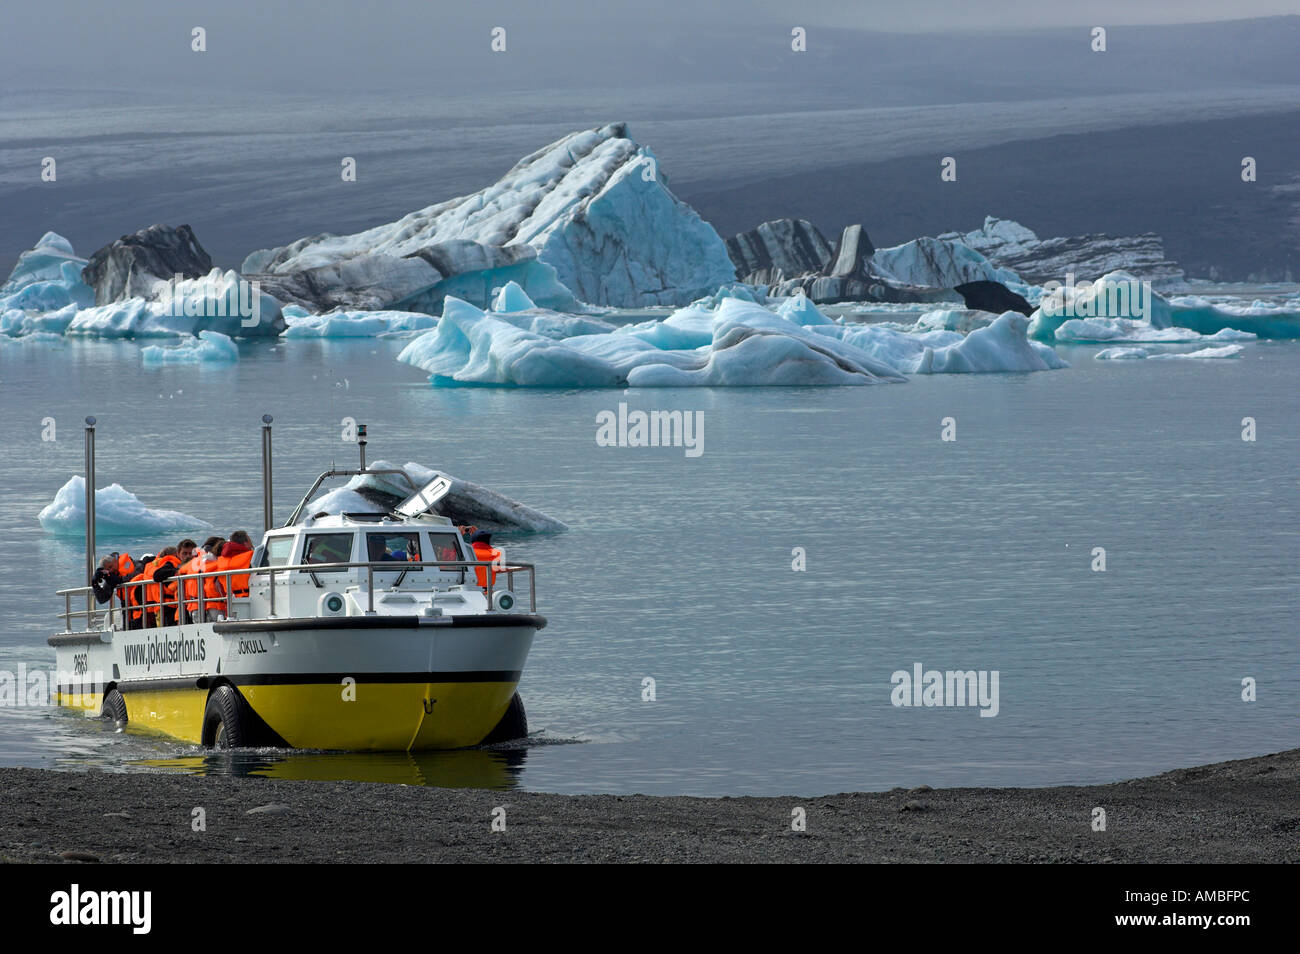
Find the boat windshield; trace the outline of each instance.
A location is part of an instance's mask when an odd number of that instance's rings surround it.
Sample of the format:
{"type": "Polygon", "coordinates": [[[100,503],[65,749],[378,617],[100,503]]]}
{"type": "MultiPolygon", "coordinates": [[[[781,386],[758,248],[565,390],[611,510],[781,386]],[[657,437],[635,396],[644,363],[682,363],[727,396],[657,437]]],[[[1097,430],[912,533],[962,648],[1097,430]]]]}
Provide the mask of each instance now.
{"type": "Polygon", "coordinates": [[[303,564],[313,564],[345,563],[351,560],[353,533],[323,533],[308,535],[303,553],[303,564]]]}
{"type": "Polygon", "coordinates": [[[399,561],[404,562],[420,562],[422,558],[419,541],[419,534],[414,532],[372,532],[367,534],[367,559],[371,562],[399,561]]]}

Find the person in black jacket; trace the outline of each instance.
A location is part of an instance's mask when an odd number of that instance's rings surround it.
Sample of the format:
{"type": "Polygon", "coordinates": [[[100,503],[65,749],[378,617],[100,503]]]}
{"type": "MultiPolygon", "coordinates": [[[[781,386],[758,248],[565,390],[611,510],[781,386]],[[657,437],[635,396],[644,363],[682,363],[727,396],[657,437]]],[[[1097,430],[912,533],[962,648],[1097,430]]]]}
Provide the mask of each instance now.
{"type": "Polygon", "coordinates": [[[96,599],[99,604],[109,603],[113,596],[114,591],[123,581],[118,571],[118,554],[113,554],[104,558],[92,577],[91,584],[96,599]]]}

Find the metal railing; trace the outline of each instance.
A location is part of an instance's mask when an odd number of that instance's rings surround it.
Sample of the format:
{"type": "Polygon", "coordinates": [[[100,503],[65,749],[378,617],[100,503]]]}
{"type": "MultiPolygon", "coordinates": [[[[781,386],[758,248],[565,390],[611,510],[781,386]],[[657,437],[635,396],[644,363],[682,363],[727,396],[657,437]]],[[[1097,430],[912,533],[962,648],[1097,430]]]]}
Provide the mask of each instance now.
{"type": "MultiPolygon", "coordinates": [[[[367,615],[375,614],[375,572],[399,575],[387,588],[397,592],[408,574],[429,569],[461,572],[461,584],[467,583],[465,571],[484,569],[487,581],[485,589],[489,608],[493,603],[497,575],[506,576],[506,590],[514,594],[516,573],[526,573],[528,578],[529,612],[536,613],[535,565],[531,564],[503,564],[486,561],[380,561],[301,564],[242,568],[173,575],[162,583],[146,580],[118,584],[112,598],[119,604],[97,608],[93,588],[87,586],[57,590],[56,594],[65,598],[64,620],[65,632],[72,632],[73,620],[85,620],[86,631],[104,628],[115,619],[121,619],[120,629],[152,629],[179,623],[181,607],[188,615],[190,605],[199,611],[189,621],[198,622],[214,602],[223,602],[224,618],[233,619],[238,604],[247,604],[251,599],[252,577],[266,576],[268,585],[269,617],[275,617],[277,576],[284,574],[305,574],[317,589],[327,589],[316,575],[366,568],[367,615]],[[217,597],[204,592],[203,581],[220,578],[222,593],[217,597]],[[247,592],[234,593],[233,577],[248,578],[247,592]],[[155,601],[146,600],[146,587],[160,587],[160,597],[155,601]],[[73,610],[72,599],[84,595],[88,608],[73,610]],[[168,610],[176,612],[177,623],[162,624],[168,610]],[[128,596],[131,589],[138,589],[140,602],[130,602],[128,596]],[[195,596],[185,595],[185,584],[195,583],[195,596]],[[175,593],[167,594],[161,588],[175,586],[175,593]],[[138,612],[139,625],[130,625],[138,612]]],[[[279,586],[296,584],[281,580],[279,586]]],[[[347,583],[357,583],[356,578],[348,578],[347,583]]],[[[436,587],[428,586],[424,590],[433,591],[436,587]]]]}

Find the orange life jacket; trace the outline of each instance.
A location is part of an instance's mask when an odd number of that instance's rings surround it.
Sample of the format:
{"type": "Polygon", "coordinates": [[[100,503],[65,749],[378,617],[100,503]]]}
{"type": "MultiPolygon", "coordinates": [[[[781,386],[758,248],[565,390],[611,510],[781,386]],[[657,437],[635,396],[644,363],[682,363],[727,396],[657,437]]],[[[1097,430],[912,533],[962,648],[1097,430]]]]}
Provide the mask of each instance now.
{"type": "MultiPolygon", "coordinates": [[[[250,566],[254,551],[250,550],[231,557],[220,557],[217,562],[217,570],[223,571],[246,568],[250,566]]],[[[249,596],[249,575],[230,576],[231,584],[231,595],[237,598],[249,596]]]]}
{"type": "MultiPolygon", "coordinates": [[[[249,574],[231,577],[233,595],[237,597],[249,597],[249,574]]],[[[250,568],[254,551],[250,550],[229,559],[230,568],[235,569],[250,568]]]]}
{"type": "MultiPolygon", "coordinates": [[[[184,598],[186,611],[192,615],[197,612],[198,580],[182,580],[181,584],[184,598]]],[[[206,555],[203,551],[198,551],[192,559],[181,565],[177,576],[190,576],[201,572],[200,568],[206,555]]]]}
{"type": "MultiPolygon", "coordinates": [[[[143,617],[142,600],[142,587],[138,585],[130,585],[126,587],[127,593],[126,597],[128,605],[132,606],[131,617],[137,621],[143,617]]],[[[128,584],[137,584],[145,579],[145,573],[143,569],[130,579],[128,584]]]]}
{"type": "MultiPolygon", "coordinates": [[[[211,611],[220,611],[225,609],[226,605],[223,578],[214,576],[202,579],[203,591],[205,597],[204,608],[211,611]]],[[[214,572],[220,568],[220,557],[208,553],[201,564],[201,572],[214,572]]]]}
{"type": "MultiPolygon", "coordinates": [[[[476,560],[482,562],[495,562],[500,559],[502,555],[501,550],[486,543],[478,542],[472,544],[476,560]]],[[[486,590],[488,586],[489,572],[494,586],[495,584],[496,570],[481,566],[475,568],[478,585],[486,590]]]]}
{"type": "Polygon", "coordinates": [[[120,577],[124,580],[129,579],[132,575],[136,573],[137,568],[134,561],[128,553],[120,553],[118,557],[118,563],[117,570],[120,577]]]}
{"type": "MultiPolygon", "coordinates": [[[[174,581],[170,580],[163,584],[151,583],[145,586],[146,602],[152,604],[160,603],[164,594],[169,597],[174,596],[175,592],[175,586],[174,581]]],[[[159,557],[145,567],[145,577],[151,580],[155,571],[166,565],[179,566],[181,561],[174,555],[159,557]]],[[[159,608],[154,606],[153,611],[157,612],[159,608]]]]}

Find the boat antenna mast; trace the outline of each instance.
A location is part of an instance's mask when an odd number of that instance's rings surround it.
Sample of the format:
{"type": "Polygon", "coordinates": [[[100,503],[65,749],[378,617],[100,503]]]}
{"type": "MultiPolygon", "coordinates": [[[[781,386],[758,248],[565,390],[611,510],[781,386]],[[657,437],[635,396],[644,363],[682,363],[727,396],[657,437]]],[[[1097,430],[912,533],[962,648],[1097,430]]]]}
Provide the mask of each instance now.
{"type": "Polygon", "coordinates": [[[264,532],[269,532],[273,526],[272,462],[272,428],[273,416],[265,413],[262,417],[262,464],[263,490],[264,532]]]}
{"type": "Polygon", "coordinates": [[[360,470],[364,472],[367,468],[366,457],[367,435],[367,425],[363,424],[357,424],[357,442],[359,447],[360,459],[360,470]]]}

